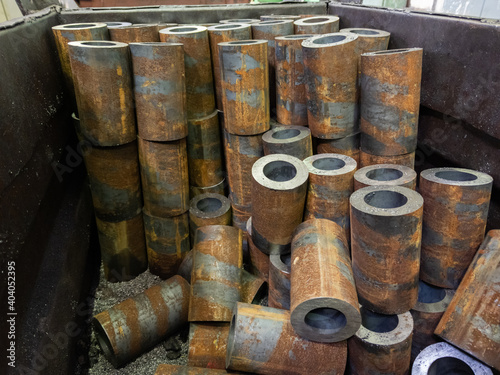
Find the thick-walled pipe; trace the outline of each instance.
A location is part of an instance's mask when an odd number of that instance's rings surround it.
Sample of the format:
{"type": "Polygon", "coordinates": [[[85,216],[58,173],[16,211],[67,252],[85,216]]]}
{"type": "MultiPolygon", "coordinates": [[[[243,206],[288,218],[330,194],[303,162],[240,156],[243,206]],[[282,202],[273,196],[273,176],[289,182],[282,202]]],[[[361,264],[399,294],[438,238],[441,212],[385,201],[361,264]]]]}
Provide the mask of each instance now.
{"type": "Polygon", "coordinates": [[[225,177],[222,181],[217,184],[211,186],[203,187],[198,187],[190,185],[189,187],[190,197],[191,199],[197,196],[197,195],[209,193],[224,195],[226,194],[225,190],[226,190],[227,183],[225,177]]]}
{"type": "Polygon", "coordinates": [[[457,168],[435,168],[422,171],[420,178],[420,191],[425,201],[421,267],[420,274],[421,279],[433,285],[454,289],[458,286],[477,250],[484,238],[492,187],[493,179],[487,174],[473,170],[457,168]]]}
{"type": "Polygon", "coordinates": [[[250,217],[247,222],[246,227],[247,233],[248,247],[250,259],[250,266],[252,273],[269,282],[270,282],[270,256],[264,253],[255,246],[252,239],[252,218],[250,217]]]}
{"type": "Polygon", "coordinates": [[[214,369],[225,369],[225,363],[227,348],[227,343],[229,332],[229,323],[190,323],[189,336],[189,348],[187,365],[194,367],[198,367],[214,369]]]}
{"type": "Polygon", "coordinates": [[[350,33],[334,33],[310,38],[302,42],[306,80],[308,123],[313,136],[322,139],[334,139],[343,138],[358,131],[358,98],[357,75],[357,57],[356,52],[357,36],[350,33]]]}
{"type": "Polygon", "coordinates": [[[292,245],[290,302],[291,323],[296,333],[303,338],[313,341],[322,342],[338,342],[347,339],[355,334],[360,327],[361,318],[349,253],[349,249],[343,228],[330,220],[322,219],[312,219],[304,222],[298,226],[294,234],[292,245]]]}
{"type": "Polygon", "coordinates": [[[294,28],[295,34],[326,34],[335,33],[339,31],[339,17],[333,16],[320,15],[316,16],[305,17],[294,21],[294,28]]]}
{"type": "Polygon", "coordinates": [[[485,238],[467,271],[450,304],[436,328],[435,333],[447,341],[500,371],[499,342],[499,333],[497,329],[500,318],[500,310],[498,304],[500,300],[500,230],[490,230],[485,238]]]}
{"type": "Polygon", "coordinates": [[[357,190],[364,187],[371,186],[378,186],[385,185],[406,187],[415,190],[416,186],[417,174],[412,168],[394,164],[379,164],[377,165],[368,166],[357,170],[354,174],[354,189],[357,190]]]}
{"type": "Polygon", "coordinates": [[[328,153],[340,154],[348,156],[352,158],[357,162],[358,168],[360,167],[360,151],[359,147],[360,141],[360,137],[359,132],[345,137],[337,139],[330,140],[322,139],[315,139],[316,143],[317,154],[328,153]]]}
{"type": "Polygon", "coordinates": [[[189,301],[189,283],[180,276],[175,276],[146,290],[142,293],[130,298],[95,316],[93,322],[99,344],[107,359],[116,367],[120,366],[135,358],[158,343],[183,326],[187,321],[189,301]]]}
{"type": "Polygon", "coordinates": [[[309,171],[303,161],[292,156],[282,154],[266,155],[256,161],[251,169],[252,177],[252,239],[254,244],[263,252],[267,254],[277,253],[281,254],[290,252],[290,247],[293,231],[302,221],[307,189],[309,171]]]}
{"type": "Polygon", "coordinates": [[[360,303],[366,308],[381,314],[399,314],[410,310],[417,303],[418,290],[423,208],[424,200],[420,194],[413,190],[404,187],[394,186],[372,186],[357,190],[350,196],[351,212],[351,237],[352,267],[360,303]]]}
{"type": "Polygon", "coordinates": [[[291,265],[291,254],[273,254],[269,256],[269,287],[268,306],[286,310],[290,310],[290,287],[291,265]]]}
{"type": "Polygon", "coordinates": [[[393,164],[402,165],[414,169],[415,159],[415,151],[407,154],[392,156],[383,156],[373,155],[363,151],[364,150],[360,150],[360,168],[372,165],[381,164],[393,164]]]}
{"type": "Polygon", "coordinates": [[[231,204],[228,198],[219,194],[205,193],[207,194],[202,194],[195,197],[190,201],[189,216],[190,237],[192,245],[194,245],[195,235],[197,228],[209,225],[231,225],[232,221],[231,208],[231,204]]]}
{"type": "Polygon", "coordinates": [[[224,128],[229,133],[239,135],[257,135],[269,130],[270,113],[269,94],[268,60],[267,56],[268,46],[267,40],[244,40],[219,43],[219,61],[221,76],[221,84],[224,115],[224,128]]]}
{"type": "Polygon", "coordinates": [[[397,315],[384,315],[375,313],[361,306],[362,325],[356,334],[348,340],[349,360],[349,370],[352,375],[408,375],[410,370],[411,348],[413,322],[411,314],[407,312],[397,315]]]}
{"type": "Polygon", "coordinates": [[[188,134],[186,107],[186,95],[183,45],[176,43],[131,43],[129,47],[131,52],[134,77],[134,91],[135,97],[138,134],[142,139],[150,141],[171,141],[185,138],[188,134]]]}
{"type": "Polygon", "coordinates": [[[154,375],[211,375],[230,374],[232,373],[225,370],[219,369],[211,369],[199,367],[184,366],[178,365],[166,364],[162,364],[158,366],[154,375]]]}
{"type": "Polygon", "coordinates": [[[265,300],[268,295],[268,282],[260,277],[253,274],[245,270],[242,270],[241,279],[241,295],[240,302],[252,304],[261,304],[265,300]]]}
{"type": "Polygon", "coordinates": [[[160,41],[158,32],[158,28],[156,24],[132,24],[134,25],[125,26],[114,28],[109,29],[110,40],[118,42],[127,43],[159,42],[160,41]]]}
{"type": "Polygon", "coordinates": [[[265,155],[276,154],[284,154],[293,156],[301,160],[303,160],[313,155],[313,151],[311,133],[307,127],[290,125],[286,126],[277,126],[262,135],[263,147],[265,155]]]}
{"type": "Polygon", "coordinates": [[[136,139],[136,133],[132,77],[128,44],[123,43],[106,41],[84,41],[68,43],[71,66],[82,134],[87,139],[95,146],[116,146],[131,142],[136,139]]]}
{"type": "Polygon", "coordinates": [[[235,310],[231,323],[227,347],[226,367],[231,370],[273,375],[278,374],[297,375],[302,374],[329,375],[344,374],[347,354],[346,341],[335,343],[322,343],[314,342],[303,339],[295,333],[290,322],[290,313],[284,310],[261,306],[238,303],[235,310]]]}

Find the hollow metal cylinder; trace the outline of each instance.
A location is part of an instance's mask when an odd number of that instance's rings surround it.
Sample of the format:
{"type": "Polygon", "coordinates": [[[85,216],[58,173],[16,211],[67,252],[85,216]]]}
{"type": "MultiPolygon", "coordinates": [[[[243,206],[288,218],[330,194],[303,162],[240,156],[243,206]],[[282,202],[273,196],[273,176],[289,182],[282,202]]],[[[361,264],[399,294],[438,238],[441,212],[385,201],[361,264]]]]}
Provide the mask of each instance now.
{"type": "Polygon", "coordinates": [[[158,28],[156,24],[132,24],[134,25],[125,26],[114,28],[109,29],[110,40],[118,42],[127,43],[159,42],[160,41],[158,32],[158,28]]]}
{"type": "Polygon", "coordinates": [[[234,227],[218,225],[197,228],[196,236],[196,243],[194,247],[189,316],[189,321],[230,321],[232,312],[236,302],[240,300],[241,296],[242,240],[242,231],[234,227]]]}
{"type": "Polygon", "coordinates": [[[308,125],[307,112],[307,99],[304,68],[302,48],[302,41],[316,35],[313,34],[307,34],[303,35],[294,35],[275,37],[275,46],[276,94],[276,114],[278,122],[285,125],[308,125]]]}
{"type": "Polygon", "coordinates": [[[361,150],[374,155],[390,156],[407,154],[416,151],[419,109],[420,103],[420,88],[423,50],[419,48],[407,48],[409,49],[392,50],[366,53],[361,56],[361,118],[360,122],[361,138],[361,150]]]}
{"type": "Polygon", "coordinates": [[[109,36],[108,29],[105,23],[78,23],[58,25],[51,28],[54,35],[59,58],[66,84],[70,93],[74,92],[73,80],[70,62],[68,42],[77,41],[108,40],[109,36]]]}
{"type": "Polygon", "coordinates": [[[309,181],[307,197],[305,208],[304,219],[322,218],[330,220],[338,224],[343,229],[346,239],[350,240],[349,198],[353,191],[353,177],[356,170],[356,164],[355,160],[347,156],[338,154],[318,154],[305,159],[304,162],[309,171],[309,181]]]}
{"type": "Polygon", "coordinates": [[[348,340],[349,361],[349,370],[352,375],[408,375],[410,370],[411,348],[413,322],[411,314],[407,312],[397,315],[385,315],[374,313],[361,306],[362,325],[356,334],[348,340]]]}
{"type": "Polygon", "coordinates": [[[104,273],[107,280],[111,282],[118,282],[127,281],[132,279],[147,269],[147,254],[142,213],[139,213],[129,219],[117,222],[110,222],[102,220],[96,217],[97,228],[101,252],[101,257],[104,269],[104,273]]]}
{"type": "Polygon", "coordinates": [[[154,375],[210,375],[227,374],[231,374],[231,373],[221,369],[215,369],[196,367],[178,365],[166,364],[160,364],[157,368],[154,375]]]}
{"type": "Polygon", "coordinates": [[[378,186],[385,185],[406,187],[415,190],[416,186],[417,174],[412,168],[394,164],[378,164],[376,165],[368,166],[357,170],[354,174],[354,189],[357,190],[364,187],[371,186],[378,186]]]}
{"type": "Polygon", "coordinates": [[[215,111],[208,116],[188,120],[189,134],[187,138],[187,146],[189,169],[189,180],[191,186],[207,187],[216,185],[224,179],[221,138],[219,128],[218,113],[215,111]]]}
{"type": "Polygon", "coordinates": [[[290,285],[291,263],[291,254],[273,254],[269,256],[269,285],[268,306],[286,310],[290,310],[290,285]]]}
{"type": "Polygon", "coordinates": [[[360,149],[360,168],[372,165],[381,164],[393,164],[405,166],[413,169],[415,162],[415,151],[407,154],[392,156],[380,156],[369,154],[360,149]]]}
{"type": "Polygon", "coordinates": [[[268,130],[270,126],[269,82],[268,71],[269,71],[267,54],[268,48],[267,40],[245,40],[219,43],[219,61],[221,77],[221,84],[224,115],[224,128],[228,133],[240,135],[253,135],[260,134],[268,130]]]}
{"type": "Polygon", "coordinates": [[[422,375],[445,374],[455,375],[459,374],[468,375],[493,375],[492,370],[480,362],[452,346],[447,343],[442,342],[431,345],[424,349],[417,358],[414,363],[412,369],[412,375],[422,375]]]}
{"type": "Polygon", "coordinates": [[[197,228],[210,225],[231,225],[232,221],[231,204],[228,198],[219,194],[205,193],[207,194],[202,194],[195,197],[190,201],[189,216],[190,239],[192,244],[194,245],[195,235],[197,228]]]}
{"type": "Polygon", "coordinates": [[[241,279],[241,295],[240,302],[252,304],[261,304],[267,298],[268,294],[268,282],[260,277],[253,274],[245,270],[242,270],[241,279]]]}
{"type": "Polygon", "coordinates": [[[246,232],[246,224],[249,219],[251,215],[251,204],[246,205],[242,205],[234,202],[233,194],[228,195],[231,202],[232,212],[232,225],[246,232]]]}
{"type": "Polygon", "coordinates": [[[188,212],[177,216],[162,218],[150,215],[145,209],[143,213],[148,257],[149,271],[153,274],[157,275],[164,279],[166,279],[176,274],[179,266],[183,259],[186,253],[190,251],[189,226],[188,212]]]}
{"type": "Polygon", "coordinates": [[[128,44],[108,41],[84,41],[82,42],[72,42],[68,44],[76,98],[82,134],[95,146],[116,146],[134,141],[136,137],[136,132],[132,83],[132,75],[130,63],[129,49],[128,44]]]}
{"type": "Polygon", "coordinates": [[[263,252],[267,254],[277,253],[281,254],[290,252],[290,247],[293,231],[302,221],[307,189],[309,171],[303,161],[292,156],[281,154],[264,156],[254,163],[252,170],[252,238],[254,244],[263,252]]]}
{"type": "Polygon", "coordinates": [[[247,40],[252,39],[252,30],[250,24],[246,23],[233,23],[229,24],[223,24],[212,26],[208,28],[211,52],[213,70],[213,74],[215,86],[217,109],[221,111],[223,110],[221,79],[221,75],[219,63],[219,58],[218,43],[241,40],[247,40]]]}
{"type": "Polygon", "coordinates": [[[262,135],[263,147],[265,155],[276,154],[284,154],[293,156],[301,160],[303,160],[313,155],[311,132],[307,127],[289,125],[287,126],[277,126],[262,135]]]}
{"type": "Polygon", "coordinates": [[[250,259],[250,266],[252,273],[269,282],[270,282],[270,256],[264,253],[257,248],[253,242],[252,237],[252,218],[250,217],[247,222],[246,226],[247,232],[248,247],[250,259]]]}
{"type": "Polygon", "coordinates": [[[177,216],[189,210],[189,192],[188,167],[186,145],[186,140],[182,139],[177,141],[165,142],[151,142],[138,138],[143,194],[145,208],[151,215],[162,217],[177,216]]]}
{"type": "Polygon", "coordinates": [[[414,327],[412,343],[412,363],[421,351],[428,346],[438,342],[434,335],[434,331],[438,324],[443,314],[447,308],[454,294],[454,290],[435,287],[420,280],[419,284],[418,299],[416,305],[410,310],[414,323],[414,327]]]}
{"type": "Polygon", "coordinates": [[[194,367],[198,367],[214,369],[225,369],[225,363],[227,347],[227,343],[229,332],[229,323],[190,323],[189,336],[189,348],[187,365],[194,367]]]}
{"type": "Polygon", "coordinates": [[[184,44],[187,108],[187,113],[188,119],[203,117],[212,114],[215,108],[215,101],[212,70],[209,41],[207,28],[202,26],[178,26],[160,30],[160,36],[161,42],[180,43],[184,44]]]}
{"type": "Polygon", "coordinates": [[[138,134],[142,139],[150,141],[171,141],[183,138],[188,135],[188,128],[186,110],[186,96],[183,45],[176,43],[130,43],[130,49],[132,58],[134,78],[134,91],[135,97],[138,134]]]}
{"type": "Polygon", "coordinates": [[[360,166],[360,157],[359,140],[360,136],[359,133],[355,133],[346,137],[337,139],[330,140],[322,139],[315,139],[316,143],[317,154],[328,153],[340,154],[348,156],[354,159],[357,163],[358,167],[360,166]]]}
{"type": "Polygon", "coordinates": [[[256,161],[264,155],[262,137],[262,135],[244,136],[235,135],[224,131],[224,144],[226,163],[227,177],[232,196],[233,203],[242,206],[250,206],[252,201],[251,194],[251,168],[256,161]]]}
{"type": "Polygon", "coordinates": [[[458,286],[484,237],[492,188],[493,179],[487,174],[467,169],[455,168],[436,168],[423,171],[420,176],[420,192],[425,199],[424,220],[422,243],[422,254],[420,274],[421,279],[435,286],[454,289],[458,286]]]}
{"type": "Polygon", "coordinates": [[[276,20],[283,20],[281,19],[290,20],[296,20],[302,18],[298,15],[261,15],[260,18],[261,21],[276,20]]]}
{"type": "Polygon", "coordinates": [[[336,33],[309,38],[302,42],[306,79],[308,123],[313,136],[322,139],[336,139],[346,137],[358,131],[358,107],[357,64],[356,46],[358,37],[350,33],[336,33]]]}
{"type": "Polygon", "coordinates": [[[349,253],[349,249],[343,228],[330,220],[322,219],[312,219],[304,222],[298,226],[294,234],[292,245],[290,302],[291,323],[296,333],[303,338],[313,341],[322,342],[338,342],[347,339],[355,334],[360,327],[361,318],[349,253]]]}
{"type": "Polygon", "coordinates": [[[220,20],[219,22],[222,24],[226,24],[243,23],[248,24],[259,23],[260,21],[260,19],[242,18],[238,18],[240,19],[230,19],[220,20]]]}
{"type": "Polygon", "coordinates": [[[357,190],[350,196],[351,214],[351,237],[352,267],[360,302],[364,307],[376,312],[384,314],[399,314],[409,310],[417,303],[418,291],[421,237],[422,231],[423,199],[421,195],[415,191],[407,188],[396,186],[372,186],[357,190]]]}
{"type": "Polygon", "coordinates": [[[166,28],[174,27],[180,25],[177,23],[160,23],[156,24],[158,31],[159,34],[160,32],[160,31],[166,28]]]}
{"type": "Polygon", "coordinates": [[[227,182],[225,178],[222,181],[217,184],[211,186],[203,187],[192,186],[192,185],[189,186],[190,196],[191,199],[197,196],[197,195],[209,193],[224,195],[226,194],[225,192],[227,184],[227,182]]]}
{"type": "Polygon", "coordinates": [[[123,365],[152,347],[183,326],[187,321],[189,302],[189,283],[180,276],[175,276],[148,289],[141,293],[118,304],[111,308],[96,315],[93,322],[99,344],[107,359],[116,367],[123,365]]]}
{"type": "Polygon", "coordinates": [[[500,295],[500,230],[490,230],[471,263],[450,304],[436,328],[435,333],[447,341],[500,371],[500,360],[499,353],[500,333],[497,328],[500,321],[500,311],[499,307],[500,295]]]}
{"type": "Polygon", "coordinates": [[[331,375],[344,374],[347,354],[347,346],[345,341],[336,343],[321,343],[309,341],[302,338],[295,333],[290,322],[290,311],[261,306],[238,303],[236,307],[231,323],[227,347],[226,367],[231,370],[273,375],[278,374],[285,374],[294,375],[314,373],[316,375],[327,374],[331,375]]]}
{"type": "Polygon", "coordinates": [[[358,36],[357,43],[358,67],[358,74],[360,77],[361,71],[361,55],[365,53],[372,52],[387,50],[389,42],[390,37],[390,33],[385,31],[381,30],[366,28],[346,28],[339,31],[341,32],[352,33],[358,36]]]}
{"type": "Polygon", "coordinates": [[[130,26],[133,24],[130,22],[116,22],[113,21],[109,22],[102,22],[105,23],[108,29],[116,28],[126,26],[130,26]]]}
{"type": "Polygon", "coordinates": [[[320,15],[316,16],[305,17],[294,21],[294,28],[295,34],[326,34],[335,33],[339,31],[339,17],[333,16],[320,15]]]}

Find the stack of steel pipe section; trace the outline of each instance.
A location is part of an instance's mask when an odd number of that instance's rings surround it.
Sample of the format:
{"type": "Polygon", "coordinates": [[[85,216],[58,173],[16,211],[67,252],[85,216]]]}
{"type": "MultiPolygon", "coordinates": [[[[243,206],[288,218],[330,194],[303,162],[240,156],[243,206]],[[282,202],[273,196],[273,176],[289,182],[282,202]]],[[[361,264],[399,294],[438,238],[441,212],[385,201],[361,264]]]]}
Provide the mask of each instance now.
{"type": "Polygon", "coordinates": [[[344,374],[347,357],[347,346],[345,341],[330,343],[313,342],[302,338],[295,333],[290,321],[290,315],[289,311],[262,306],[237,303],[231,323],[227,345],[226,367],[230,370],[272,375],[277,374],[296,374],[339,375],[344,374]]]}
{"type": "Polygon", "coordinates": [[[436,374],[465,375],[493,375],[492,370],[480,362],[445,342],[431,345],[423,350],[419,355],[415,361],[412,368],[412,375],[432,375],[436,374]]]}
{"type": "Polygon", "coordinates": [[[414,327],[412,343],[412,363],[421,351],[428,346],[438,342],[437,337],[433,333],[454,295],[454,291],[450,289],[445,289],[433,286],[420,280],[419,284],[418,299],[416,304],[410,311],[414,321],[414,327]]]}
{"type": "Polygon", "coordinates": [[[301,223],[295,231],[292,244],[290,301],[291,323],[296,333],[303,338],[313,341],[322,342],[337,342],[345,340],[354,335],[361,326],[361,318],[349,253],[349,249],[343,228],[330,220],[322,219],[312,219],[301,223]]]}
{"type": "Polygon", "coordinates": [[[369,186],[380,186],[385,185],[406,187],[415,190],[416,188],[417,173],[411,168],[405,166],[394,164],[374,164],[357,170],[354,174],[354,190],[369,186]]]}
{"type": "Polygon", "coordinates": [[[106,279],[113,282],[130,280],[147,269],[147,258],[141,209],[142,205],[136,136],[132,82],[128,44],[108,41],[85,41],[68,43],[71,67],[80,120],[77,126],[77,135],[91,145],[92,149],[83,154],[89,173],[103,263],[106,279]]]}
{"type": "Polygon", "coordinates": [[[248,249],[250,261],[250,268],[253,273],[263,279],[270,283],[270,256],[264,253],[257,248],[253,242],[252,237],[252,218],[250,217],[246,224],[246,229],[248,244],[248,249]]]}
{"type": "Polygon", "coordinates": [[[353,191],[353,178],[357,165],[354,159],[344,155],[336,154],[318,154],[305,159],[304,162],[309,171],[309,184],[304,216],[305,220],[316,218],[321,218],[330,220],[336,223],[342,228],[347,239],[350,240],[349,198],[353,191]]]}
{"type": "Polygon", "coordinates": [[[472,355],[481,361],[500,371],[500,334],[498,327],[500,320],[500,310],[499,306],[500,294],[500,230],[490,230],[487,235],[470,265],[451,302],[436,328],[435,333],[445,340],[472,355]]]}
{"type": "Polygon", "coordinates": [[[361,57],[361,118],[360,122],[361,138],[361,167],[373,164],[402,164],[413,168],[417,139],[417,134],[420,100],[420,89],[423,51],[420,47],[403,49],[364,53],[361,57]],[[390,86],[390,96],[386,93],[390,86]]]}
{"type": "Polygon", "coordinates": [[[291,266],[291,254],[273,254],[269,256],[269,285],[268,306],[271,307],[288,310],[290,309],[290,288],[291,266]]]}
{"type": "Polygon", "coordinates": [[[467,169],[457,168],[435,168],[422,171],[420,175],[420,191],[425,201],[420,278],[433,285],[453,289],[457,288],[477,250],[484,238],[491,194],[493,179],[487,174],[467,169]]]}
{"type": "Polygon", "coordinates": [[[180,276],[173,277],[144,291],[144,292],[126,300],[105,311],[101,312],[94,317],[93,322],[98,342],[105,356],[115,367],[119,367],[140,355],[183,327],[188,322],[189,299],[190,287],[188,282],[180,276]]]}
{"type": "Polygon", "coordinates": [[[306,127],[289,125],[285,126],[279,125],[264,133],[262,137],[264,153],[265,155],[276,154],[284,154],[293,156],[301,160],[303,160],[313,155],[313,150],[311,134],[310,130],[306,127]]]}
{"type": "Polygon", "coordinates": [[[423,200],[422,196],[414,190],[398,186],[369,186],[356,191],[350,196],[351,212],[351,236],[352,266],[359,300],[364,307],[378,313],[385,314],[399,314],[409,311],[417,303],[419,275],[421,236],[422,232],[423,200]]]}
{"type": "Polygon", "coordinates": [[[200,227],[210,225],[232,225],[231,205],[228,198],[219,194],[206,193],[197,196],[191,199],[189,211],[190,233],[191,244],[195,245],[195,232],[200,227]]]}
{"type": "Polygon", "coordinates": [[[134,24],[130,25],[110,28],[109,29],[110,40],[126,43],[156,42],[159,42],[160,40],[158,32],[158,28],[156,24],[134,24]]]}
{"type": "Polygon", "coordinates": [[[213,369],[221,369],[225,370],[225,364],[227,348],[227,342],[229,334],[229,323],[201,323],[190,323],[189,334],[189,346],[188,359],[187,363],[189,366],[213,369]]]}
{"type": "Polygon", "coordinates": [[[295,34],[326,34],[335,33],[339,31],[339,17],[335,16],[320,15],[316,16],[305,17],[294,21],[294,30],[295,34]]]}
{"type": "Polygon", "coordinates": [[[348,156],[354,159],[357,163],[358,167],[360,166],[360,136],[359,132],[349,135],[343,138],[335,139],[321,139],[317,138],[315,139],[316,149],[316,154],[329,153],[340,154],[348,156]]]}
{"type": "Polygon", "coordinates": [[[408,375],[410,370],[411,348],[413,325],[413,321],[410,312],[406,312],[395,315],[382,315],[371,311],[362,306],[360,309],[361,313],[362,324],[357,333],[348,340],[348,350],[349,354],[348,363],[349,370],[351,375],[370,375],[374,374],[383,375],[408,375]]]}

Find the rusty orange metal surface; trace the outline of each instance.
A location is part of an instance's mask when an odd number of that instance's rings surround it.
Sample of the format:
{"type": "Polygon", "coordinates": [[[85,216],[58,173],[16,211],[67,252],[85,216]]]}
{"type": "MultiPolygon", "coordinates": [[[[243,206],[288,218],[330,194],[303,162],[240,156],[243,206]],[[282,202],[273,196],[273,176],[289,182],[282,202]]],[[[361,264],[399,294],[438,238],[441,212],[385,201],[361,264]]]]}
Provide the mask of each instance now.
{"type": "Polygon", "coordinates": [[[357,170],[354,175],[354,189],[357,190],[364,187],[385,185],[406,187],[415,190],[416,188],[417,173],[411,168],[405,166],[393,164],[378,164],[376,165],[368,166],[357,170]]]}
{"type": "Polygon", "coordinates": [[[420,192],[425,199],[420,278],[432,285],[454,289],[458,286],[477,250],[484,238],[491,194],[493,179],[487,174],[467,169],[455,168],[435,168],[422,171],[420,175],[420,192]]]}
{"type": "Polygon", "coordinates": [[[158,366],[154,375],[209,375],[228,374],[232,373],[225,370],[217,369],[210,369],[198,367],[185,366],[168,364],[162,364],[158,366]]]}
{"type": "Polygon", "coordinates": [[[284,154],[293,156],[301,160],[303,160],[313,155],[313,150],[311,134],[310,130],[306,127],[289,125],[285,126],[279,124],[270,130],[262,135],[263,147],[265,155],[276,154],[284,154]]]}
{"type": "Polygon", "coordinates": [[[404,187],[394,186],[370,186],[356,191],[350,196],[351,214],[351,237],[352,267],[360,303],[366,308],[381,314],[398,314],[408,311],[416,305],[418,294],[423,207],[424,200],[420,194],[413,190],[404,187]]]}
{"type": "Polygon", "coordinates": [[[246,232],[246,224],[249,219],[251,215],[251,205],[240,205],[234,202],[232,192],[229,197],[231,202],[232,212],[232,225],[246,232]]]}
{"type": "Polygon", "coordinates": [[[317,154],[328,153],[340,154],[348,156],[352,158],[357,162],[358,168],[360,167],[360,151],[359,147],[360,139],[360,133],[356,133],[346,137],[337,139],[330,140],[322,139],[314,139],[316,142],[316,146],[317,154]]]}
{"type": "Polygon", "coordinates": [[[226,365],[228,369],[232,370],[271,375],[279,374],[286,375],[312,374],[319,375],[339,375],[344,374],[347,356],[347,346],[345,341],[334,343],[321,343],[305,340],[296,334],[290,322],[290,315],[289,311],[262,306],[238,303],[230,327],[226,365]]]}
{"type": "Polygon", "coordinates": [[[252,240],[252,220],[253,219],[249,218],[246,225],[247,233],[248,248],[250,260],[250,268],[252,273],[269,282],[270,282],[270,256],[264,253],[258,249],[255,245],[252,240]]]}
{"type": "Polygon", "coordinates": [[[229,323],[190,323],[189,338],[189,348],[187,365],[194,367],[199,367],[213,369],[225,369],[225,363],[227,347],[227,341],[229,333],[229,323]]]}
{"type": "Polygon", "coordinates": [[[114,28],[109,29],[110,40],[125,43],[160,42],[158,31],[158,25],[154,24],[133,24],[133,25],[114,28]]]}
{"type": "Polygon", "coordinates": [[[225,178],[222,181],[215,185],[205,187],[189,186],[190,197],[191,199],[201,194],[211,193],[215,194],[226,195],[226,192],[227,182],[225,178]]]}
{"type": "Polygon", "coordinates": [[[195,239],[195,233],[197,228],[209,225],[231,225],[232,221],[231,204],[228,198],[220,194],[206,193],[195,197],[190,201],[189,216],[190,239],[192,244],[194,245],[195,239]]]}
{"type": "Polygon", "coordinates": [[[295,34],[324,34],[335,33],[339,31],[339,17],[334,16],[318,15],[312,15],[308,16],[304,16],[300,19],[294,21],[294,28],[295,34]]]}
{"type": "Polygon", "coordinates": [[[189,210],[189,191],[188,166],[186,144],[186,139],[168,142],[151,142],[138,138],[139,150],[139,162],[140,160],[144,205],[145,209],[152,215],[160,217],[176,216],[184,213],[189,210]]]}
{"type": "Polygon", "coordinates": [[[129,45],[131,53],[134,77],[134,88],[138,133],[142,139],[150,141],[171,141],[185,138],[188,134],[188,129],[186,109],[186,95],[183,45],[179,44],[153,43],[133,43],[129,45]]]}
{"type": "Polygon", "coordinates": [[[120,366],[132,360],[184,326],[187,322],[189,301],[189,283],[180,276],[175,276],[148,289],[141,293],[118,304],[113,307],[98,314],[94,317],[93,324],[99,344],[107,359],[116,367],[120,366]]]}
{"type": "Polygon", "coordinates": [[[360,168],[372,165],[381,164],[393,164],[402,165],[414,169],[415,161],[415,151],[407,154],[392,156],[380,156],[369,154],[360,149],[360,162],[359,164],[360,168]]]}
{"type": "Polygon", "coordinates": [[[273,254],[269,256],[269,283],[268,306],[286,310],[290,310],[290,285],[291,263],[291,254],[273,254]]]}
{"type": "Polygon", "coordinates": [[[303,338],[313,341],[322,342],[337,342],[345,340],[354,335],[361,326],[361,318],[355,284],[352,271],[348,245],[343,228],[330,220],[322,219],[312,219],[304,222],[298,226],[294,234],[292,245],[290,302],[291,323],[296,333],[303,338]]]}

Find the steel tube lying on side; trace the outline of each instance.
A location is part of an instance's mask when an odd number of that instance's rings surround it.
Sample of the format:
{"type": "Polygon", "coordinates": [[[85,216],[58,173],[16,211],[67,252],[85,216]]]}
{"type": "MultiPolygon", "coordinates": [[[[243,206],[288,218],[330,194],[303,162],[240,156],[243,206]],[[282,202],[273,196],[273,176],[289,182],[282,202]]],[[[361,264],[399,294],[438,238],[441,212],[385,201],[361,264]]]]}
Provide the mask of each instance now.
{"type": "Polygon", "coordinates": [[[357,170],[354,174],[354,189],[357,190],[364,187],[371,186],[378,186],[385,185],[406,187],[415,190],[416,186],[417,174],[412,168],[394,164],[378,164],[376,165],[368,166],[357,170]]]}
{"type": "Polygon", "coordinates": [[[190,323],[189,336],[189,347],[187,364],[190,366],[214,369],[225,369],[225,363],[227,348],[227,343],[229,332],[229,323],[190,323]]]}
{"type": "Polygon", "coordinates": [[[232,373],[225,370],[219,369],[211,369],[199,367],[184,366],[178,365],[166,364],[162,364],[158,366],[154,375],[211,375],[230,374],[232,373]]]}

